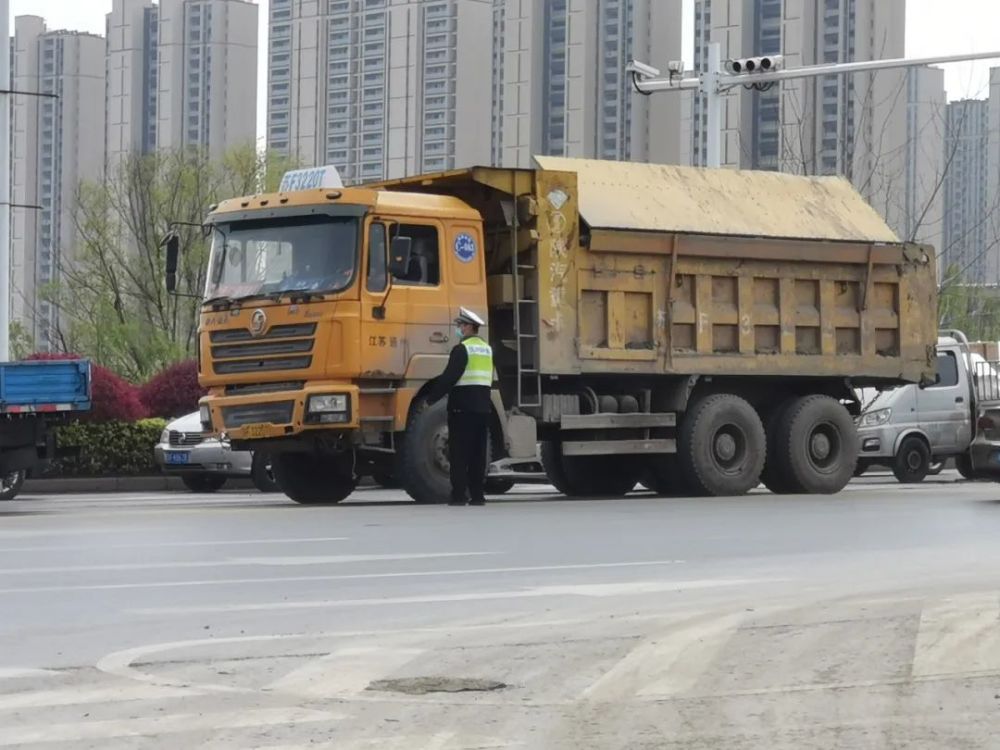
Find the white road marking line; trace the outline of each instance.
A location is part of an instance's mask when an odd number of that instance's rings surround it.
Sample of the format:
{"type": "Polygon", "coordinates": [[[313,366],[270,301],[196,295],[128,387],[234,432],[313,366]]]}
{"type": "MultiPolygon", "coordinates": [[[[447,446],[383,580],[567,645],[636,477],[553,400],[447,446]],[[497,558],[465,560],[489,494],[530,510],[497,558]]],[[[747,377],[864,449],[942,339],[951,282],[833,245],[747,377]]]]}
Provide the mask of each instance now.
{"type": "Polygon", "coordinates": [[[937,601],[922,610],[911,672],[916,677],[1000,671],[1000,596],[994,591],[961,595],[937,601]]]}
{"type": "Polygon", "coordinates": [[[168,698],[190,696],[197,691],[140,684],[129,684],[122,686],[90,689],[78,688],[68,688],[40,691],[24,691],[16,693],[0,695],[0,711],[17,709],[92,704],[138,700],[153,700],[168,698]]]}
{"type": "Polygon", "coordinates": [[[0,680],[7,679],[15,679],[29,677],[38,677],[56,675],[60,673],[55,670],[51,670],[36,668],[0,668],[0,680]]]}
{"type": "Polygon", "coordinates": [[[600,678],[585,689],[580,697],[591,701],[610,702],[624,701],[637,696],[648,697],[652,696],[663,697],[677,695],[690,690],[718,652],[735,632],[744,615],[732,614],[707,620],[703,619],[672,629],[661,636],[645,641],[626,655],[600,678]]]}
{"type": "Polygon", "coordinates": [[[140,608],[125,610],[133,614],[154,615],[201,614],[302,609],[336,608],[409,604],[445,603],[567,596],[602,597],[635,595],[645,593],[662,593],[686,590],[748,585],[783,581],[789,579],[706,579],[704,580],[631,582],[612,584],[546,586],[507,591],[353,599],[287,601],[249,604],[211,605],[140,608]]]}
{"type": "Polygon", "coordinates": [[[342,648],[324,657],[312,661],[269,684],[265,689],[318,699],[350,696],[364,691],[372,681],[384,677],[423,653],[424,649],[367,646],[342,648]]]}
{"type": "Polygon", "coordinates": [[[273,557],[230,558],[214,561],[185,561],[150,563],[123,563],[96,565],[39,567],[29,568],[10,568],[0,569],[0,575],[25,575],[50,573],[99,572],[188,568],[317,565],[380,561],[390,561],[485,556],[497,553],[487,552],[442,552],[434,553],[368,554],[292,557],[273,557]]]}
{"type": "Polygon", "coordinates": [[[399,572],[253,578],[215,579],[180,581],[124,583],[118,584],[91,584],[2,588],[0,594],[91,590],[143,589],[248,584],[263,584],[322,581],[448,576],[455,576],[557,571],[609,569],[684,564],[685,560],[660,560],[625,562],[554,565],[542,566],[521,566],[429,571],[405,571],[399,572]]]}
{"type": "Polygon", "coordinates": [[[0,727],[0,746],[63,742],[77,742],[89,740],[107,740],[126,737],[151,737],[166,734],[201,731],[209,731],[339,721],[343,720],[343,716],[322,711],[297,708],[261,708],[252,710],[196,714],[174,714],[155,717],[54,724],[0,727]]]}
{"type": "MultiPolygon", "coordinates": [[[[100,550],[115,549],[128,549],[137,548],[146,549],[174,547],[208,547],[263,544],[291,544],[348,541],[350,537],[310,537],[306,538],[283,538],[236,540],[177,541],[167,542],[159,542],[100,545],[100,550]]],[[[94,545],[59,546],[52,545],[48,546],[18,547],[0,548],[0,553],[27,552],[39,552],[90,551],[94,550],[94,545]]]]}

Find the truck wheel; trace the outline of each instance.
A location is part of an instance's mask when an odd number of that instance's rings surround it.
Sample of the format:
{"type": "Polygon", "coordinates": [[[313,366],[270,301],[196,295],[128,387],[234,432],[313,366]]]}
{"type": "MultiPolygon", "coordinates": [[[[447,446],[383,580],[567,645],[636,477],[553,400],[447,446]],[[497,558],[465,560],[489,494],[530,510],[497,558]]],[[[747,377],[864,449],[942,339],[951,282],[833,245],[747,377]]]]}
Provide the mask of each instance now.
{"type": "Polygon", "coordinates": [[[450,495],[450,466],[448,449],[447,402],[443,399],[432,405],[419,404],[411,416],[401,444],[398,459],[403,488],[417,504],[440,504],[448,502],[450,495]]]}
{"type": "Polygon", "coordinates": [[[929,448],[920,437],[911,436],[904,439],[893,461],[892,472],[900,483],[918,483],[923,481],[929,472],[931,458],[929,448]]]}
{"type": "Polygon", "coordinates": [[[300,504],[336,504],[347,498],[356,488],[357,481],[353,474],[352,465],[347,460],[354,458],[348,454],[343,454],[335,457],[296,453],[283,453],[272,456],[272,465],[275,478],[279,487],[290,499],[300,504]]]}
{"type": "Polygon", "coordinates": [[[765,460],[766,446],[766,434],[760,419],[753,407],[743,398],[730,394],[717,394],[706,398],[695,404],[684,417],[680,437],[679,463],[685,478],[695,492],[707,496],[728,496],[743,495],[758,485],[765,460]]]}
{"type": "Polygon", "coordinates": [[[262,493],[274,493],[280,490],[275,478],[271,459],[267,454],[260,452],[255,452],[253,456],[251,467],[251,480],[255,488],[262,493]]]}
{"type": "Polygon", "coordinates": [[[790,494],[796,491],[794,484],[783,467],[781,456],[781,436],[786,413],[794,402],[793,400],[784,402],[770,412],[767,418],[766,434],[767,446],[765,465],[761,475],[761,481],[769,491],[775,494],[790,494]]]}
{"type": "Polygon", "coordinates": [[[505,494],[511,490],[515,485],[515,481],[511,479],[487,478],[485,485],[485,490],[487,494],[494,495],[500,495],[505,494]]]}
{"type": "Polygon", "coordinates": [[[859,444],[856,428],[848,411],[836,400],[828,396],[813,395],[795,399],[784,411],[777,429],[775,451],[776,469],[788,478],[788,492],[811,494],[835,494],[844,488],[852,477],[857,464],[859,444]]]}
{"type": "Polygon", "coordinates": [[[642,484],[659,496],[668,497],[683,497],[691,494],[691,489],[685,481],[679,466],[676,455],[668,455],[655,458],[652,465],[643,475],[642,484]]]}
{"type": "Polygon", "coordinates": [[[184,475],[180,477],[182,482],[188,490],[194,493],[214,493],[220,490],[226,483],[226,478],[212,475],[184,475]]]}
{"type": "Polygon", "coordinates": [[[26,475],[25,471],[21,470],[10,473],[0,478],[0,501],[13,500],[19,493],[24,483],[26,475]]]}
{"type": "Polygon", "coordinates": [[[542,463],[549,480],[562,494],[571,497],[624,496],[637,485],[639,472],[631,456],[593,456],[579,457],[562,455],[561,446],[555,442],[547,442],[542,444],[542,463]]]}

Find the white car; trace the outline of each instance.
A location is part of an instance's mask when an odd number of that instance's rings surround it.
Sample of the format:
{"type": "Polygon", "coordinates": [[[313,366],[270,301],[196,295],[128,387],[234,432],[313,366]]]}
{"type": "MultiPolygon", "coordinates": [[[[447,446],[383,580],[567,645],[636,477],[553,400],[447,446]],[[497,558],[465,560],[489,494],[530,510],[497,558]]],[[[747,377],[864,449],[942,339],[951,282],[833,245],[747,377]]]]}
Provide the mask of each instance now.
{"type": "Polygon", "coordinates": [[[154,449],[156,462],[165,474],[179,476],[187,488],[194,492],[215,492],[221,489],[230,478],[250,478],[257,489],[263,492],[274,492],[278,489],[272,474],[270,462],[264,454],[232,450],[228,443],[203,432],[198,411],[170,422],[162,433],[159,442],[154,449]]]}

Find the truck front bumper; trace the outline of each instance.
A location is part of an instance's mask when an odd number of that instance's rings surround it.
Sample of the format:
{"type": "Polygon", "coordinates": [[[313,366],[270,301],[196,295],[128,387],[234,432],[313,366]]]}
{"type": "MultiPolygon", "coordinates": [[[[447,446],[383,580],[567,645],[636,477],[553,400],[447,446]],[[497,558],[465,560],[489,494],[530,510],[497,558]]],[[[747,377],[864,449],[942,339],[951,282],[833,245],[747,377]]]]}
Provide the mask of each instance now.
{"type": "Polygon", "coordinates": [[[359,389],[356,385],[332,383],[308,384],[300,390],[243,395],[209,395],[202,399],[201,405],[209,408],[213,432],[226,435],[230,440],[239,441],[281,438],[317,430],[349,430],[358,428],[359,389]],[[346,410],[318,412],[312,399],[318,396],[343,396],[346,400],[346,410]]]}

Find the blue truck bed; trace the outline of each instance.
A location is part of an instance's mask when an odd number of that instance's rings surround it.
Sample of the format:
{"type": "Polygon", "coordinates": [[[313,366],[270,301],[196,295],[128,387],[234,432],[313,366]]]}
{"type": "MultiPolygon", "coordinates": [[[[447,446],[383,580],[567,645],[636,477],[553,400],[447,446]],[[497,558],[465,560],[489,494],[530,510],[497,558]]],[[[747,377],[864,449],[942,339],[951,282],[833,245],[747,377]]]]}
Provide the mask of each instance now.
{"type": "Polygon", "coordinates": [[[91,406],[91,368],[89,360],[42,360],[10,363],[0,363],[0,413],[11,414],[39,414],[89,410],[91,406]]]}

